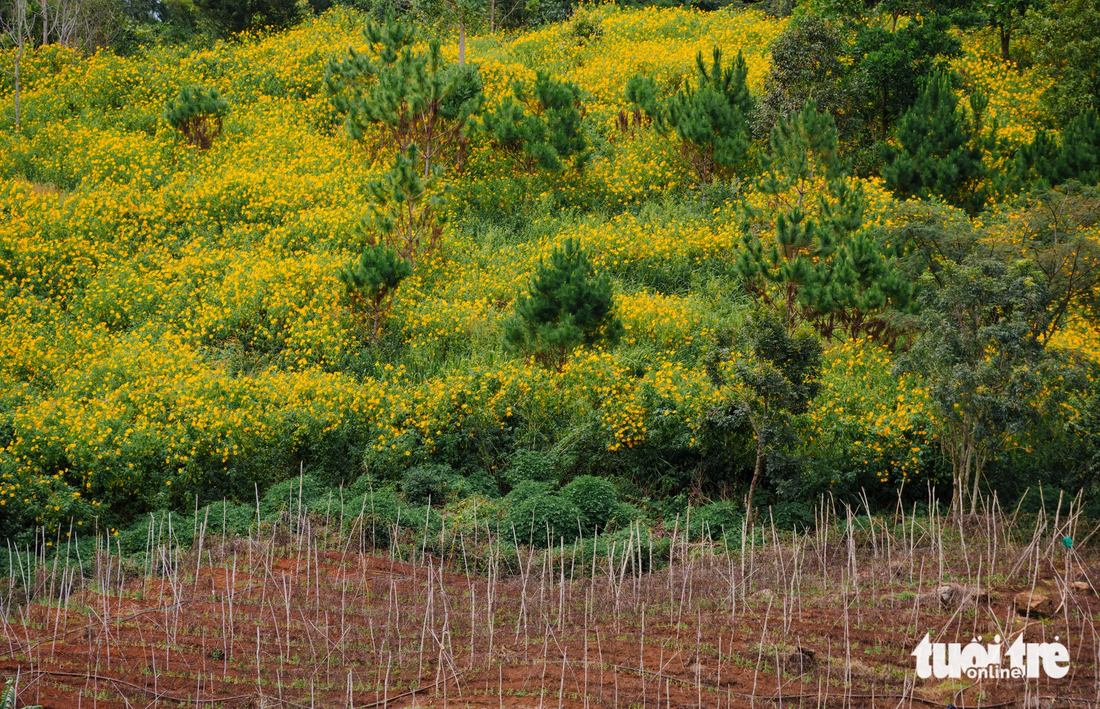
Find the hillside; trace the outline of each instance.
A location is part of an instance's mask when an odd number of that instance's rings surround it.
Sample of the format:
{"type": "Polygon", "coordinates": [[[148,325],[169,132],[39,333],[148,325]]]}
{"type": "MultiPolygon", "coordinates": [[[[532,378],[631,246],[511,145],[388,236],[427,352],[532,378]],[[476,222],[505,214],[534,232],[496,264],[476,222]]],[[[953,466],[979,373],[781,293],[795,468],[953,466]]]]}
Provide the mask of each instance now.
{"type": "MultiPolygon", "coordinates": [[[[253,505],[271,484],[304,474],[323,488],[368,481],[403,494],[410,504],[409,470],[456,509],[472,495],[505,516],[513,503],[501,497],[528,480],[557,486],[581,475],[610,477],[637,517],[671,515],[687,500],[740,499],[753,475],[758,435],[733,410],[744,395],[729,354],[755,305],[735,267],[746,234],[772,228],[775,196],[760,190],[761,169],[751,167],[706,185],[692,171],[675,136],[633,118],[624,90],[631,76],[646,74],[667,94],[691,80],[696,55],[720,46],[727,61],[742,52],[751,95],[762,98],[773,46],[792,20],[770,18],[757,10],[622,9],[601,5],[584,16],[599,32],[579,32],[578,20],[470,37],[465,57],[480,69],[487,107],[499,106],[515,80],[534,81],[538,68],[579,86],[590,157],[582,169],[528,170],[473,129],[464,168],[441,177],[442,245],[399,287],[375,344],[348,302],[337,272],[359,254],[371,228],[371,181],[384,175],[391,158],[380,132],[353,141],[325,85],[326,64],[346,58],[349,46],[366,53],[365,15],[337,8],[284,32],[248,34],[201,49],[159,44],[127,56],[43,47],[23,62],[22,127],[0,131],[0,281],[0,500],[4,536],[71,524],[120,527],[152,509],[190,510],[219,500],[253,505]],[[619,341],[578,349],[557,369],[506,349],[503,324],[540,264],[573,237],[610,283],[624,334],[619,341]],[[165,105],[190,84],[218,90],[228,105],[223,132],[207,151],[189,145],[165,119],[165,105]]],[[[820,389],[791,423],[783,454],[769,462],[758,503],[775,506],[787,525],[811,522],[810,502],[823,494],[893,500],[906,491],[923,498],[929,483],[949,492],[953,472],[940,444],[938,403],[924,374],[894,368],[916,326],[902,324],[894,341],[837,333],[821,341],[820,389]]],[[[1048,381],[1033,403],[1045,416],[1018,427],[988,473],[1011,498],[1035,482],[1080,489],[1095,394],[1086,387],[1052,395],[1048,381]]],[[[985,152],[991,165],[1033,142],[1044,120],[1043,74],[999,61],[993,33],[953,30],[964,50],[949,66],[965,79],[958,96],[987,92],[985,152]]],[[[994,197],[977,218],[943,202],[895,198],[881,177],[852,170],[842,179],[866,196],[861,228],[887,243],[928,224],[984,244],[1012,244],[1041,211],[1025,198],[994,197]]],[[[1100,336],[1083,300],[1074,300],[1050,342],[1082,376],[1100,362],[1100,336]]],[[[445,36],[443,57],[454,63],[458,45],[445,36]]],[[[1096,240],[1096,227],[1082,220],[1082,238],[1096,240]]],[[[767,154],[767,140],[758,136],[751,154],[767,154]]]]}

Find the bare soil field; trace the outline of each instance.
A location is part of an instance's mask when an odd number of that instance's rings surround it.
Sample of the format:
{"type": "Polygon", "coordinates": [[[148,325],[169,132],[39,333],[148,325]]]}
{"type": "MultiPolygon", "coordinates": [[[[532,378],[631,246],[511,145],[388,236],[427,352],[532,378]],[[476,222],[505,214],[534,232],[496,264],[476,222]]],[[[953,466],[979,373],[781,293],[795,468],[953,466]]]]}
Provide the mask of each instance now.
{"type": "Polygon", "coordinates": [[[638,530],[597,556],[589,548],[526,549],[487,531],[434,540],[444,555],[428,553],[428,543],[404,532],[385,548],[325,526],[325,520],[285,516],[247,538],[204,538],[190,550],[153,542],[143,563],[120,557],[103,544],[89,575],[44,565],[30,578],[4,580],[0,676],[17,678],[18,706],[115,708],[210,707],[747,707],[1091,707],[1099,703],[1096,557],[1085,538],[1068,550],[1062,539],[1091,531],[1078,517],[1020,520],[995,508],[978,517],[829,516],[824,508],[815,532],[791,535],[760,527],[736,546],[688,539],[678,530],[638,530]],[[1061,679],[917,679],[912,652],[927,632],[933,642],[968,643],[977,636],[1048,643],[1057,636],[1071,652],[1070,673],[1061,679]],[[665,559],[655,562],[653,548],[665,548],[665,559]]]}

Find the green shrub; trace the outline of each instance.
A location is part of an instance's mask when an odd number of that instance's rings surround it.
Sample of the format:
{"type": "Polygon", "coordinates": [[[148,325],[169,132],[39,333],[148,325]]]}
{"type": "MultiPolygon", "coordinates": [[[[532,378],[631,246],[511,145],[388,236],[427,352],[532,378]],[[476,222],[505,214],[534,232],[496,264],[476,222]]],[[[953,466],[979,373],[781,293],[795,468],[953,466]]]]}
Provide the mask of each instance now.
{"type": "Polygon", "coordinates": [[[775,504],[771,510],[771,515],[777,528],[801,532],[814,527],[815,521],[813,509],[802,501],[783,501],[775,504]]]}
{"type": "Polygon", "coordinates": [[[409,504],[424,505],[430,502],[432,506],[442,506],[451,494],[458,491],[454,473],[450,466],[445,464],[426,464],[412,467],[404,473],[401,483],[401,490],[409,504]]]}
{"type": "Polygon", "coordinates": [[[576,540],[588,523],[581,510],[567,500],[551,492],[548,485],[529,482],[520,485],[506,497],[511,507],[505,519],[505,526],[514,528],[516,537],[520,543],[543,547],[563,541],[568,544],[576,540]]]}
{"type": "Polygon", "coordinates": [[[342,515],[345,529],[355,529],[360,522],[361,516],[362,531],[366,538],[377,544],[389,544],[391,527],[398,523],[404,512],[397,494],[388,488],[379,486],[365,474],[349,488],[348,493],[344,498],[342,511],[339,501],[334,501],[331,512],[332,516],[342,515]]]}
{"type": "Polygon", "coordinates": [[[578,509],[588,523],[584,525],[585,534],[591,533],[595,529],[604,530],[619,512],[620,504],[615,486],[607,479],[589,475],[583,475],[576,478],[562,489],[560,493],[561,497],[578,509]]]}
{"type": "Polygon", "coordinates": [[[574,12],[570,22],[570,32],[577,40],[579,45],[583,45],[592,40],[598,40],[603,37],[604,31],[602,25],[602,19],[599,14],[581,9],[579,9],[574,12]]]}
{"type": "Polygon", "coordinates": [[[513,489],[525,482],[532,481],[542,483],[555,483],[560,479],[564,463],[560,457],[551,451],[521,450],[515,452],[509,461],[509,465],[503,475],[506,481],[513,489]]]}
{"type": "Polygon", "coordinates": [[[615,344],[625,329],[614,311],[612,284],[605,274],[597,275],[591,262],[576,239],[568,239],[563,248],[554,248],[549,264],[539,264],[528,292],[520,296],[515,305],[515,315],[504,322],[505,346],[511,351],[533,355],[540,363],[560,370],[571,353],[578,346],[593,346],[605,341],[615,344]]]}
{"type": "Polygon", "coordinates": [[[692,510],[689,525],[689,531],[692,538],[702,539],[708,537],[715,540],[723,539],[730,543],[733,536],[739,539],[744,517],[744,508],[738,503],[724,499],[692,510]]]}
{"type": "Polygon", "coordinates": [[[273,515],[285,510],[295,515],[299,509],[309,509],[310,503],[321,497],[325,491],[312,475],[304,475],[289,478],[271,486],[263,496],[260,506],[262,519],[268,519],[273,515]]]}

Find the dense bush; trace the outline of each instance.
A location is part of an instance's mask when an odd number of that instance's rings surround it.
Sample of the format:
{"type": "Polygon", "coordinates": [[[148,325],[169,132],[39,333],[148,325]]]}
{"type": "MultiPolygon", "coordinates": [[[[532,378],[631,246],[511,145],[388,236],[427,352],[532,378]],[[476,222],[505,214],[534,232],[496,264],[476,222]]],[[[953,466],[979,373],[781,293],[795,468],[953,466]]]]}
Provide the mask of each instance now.
{"type": "Polygon", "coordinates": [[[532,481],[520,485],[507,496],[510,508],[505,521],[513,530],[519,542],[542,547],[553,546],[560,542],[571,543],[582,535],[589,522],[583,512],[569,500],[550,491],[549,486],[532,481]]]}
{"type": "Polygon", "coordinates": [[[441,505],[445,503],[449,494],[455,489],[454,474],[449,465],[434,465],[428,464],[414,467],[405,472],[401,482],[401,491],[409,503],[416,505],[423,505],[431,503],[441,505]]]}
{"type": "Polygon", "coordinates": [[[613,483],[606,479],[587,475],[583,475],[576,478],[562,488],[560,492],[561,497],[578,509],[585,522],[583,528],[586,533],[605,528],[619,513],[621,507],[616,489],[613,483]]]}

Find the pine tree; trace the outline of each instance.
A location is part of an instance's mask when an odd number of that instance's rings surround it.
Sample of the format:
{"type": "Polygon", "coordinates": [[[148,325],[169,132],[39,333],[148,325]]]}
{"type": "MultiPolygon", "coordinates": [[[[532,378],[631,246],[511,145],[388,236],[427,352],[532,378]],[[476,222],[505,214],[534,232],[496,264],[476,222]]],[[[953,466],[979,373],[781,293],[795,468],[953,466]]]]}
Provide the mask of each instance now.
{"type": "Polygon", "coordinates": [[[215,89],[208,90],[201,86],[184,86],[176,99],[169,102],[166,108],[165,117],[168,123],[182,134],[189,143],[201,150],[209,149],[222,131],[223,125],[222,121],[228,110],[228,104],[215,89]]]}
{"type": "Polygon", "coordinates": [[[569,239],[562,248],[554,248],[549,264],[540,263],[528,292],[517,299],[514,315],[504,323],[504,336],[507,349],[532,355],[545,366],[552,366],[559,371],[572,351],[579,346],[592,346],[602,341],[616,343],[623,331],[622,324],[613,311],[612,285],[606,275],[596,275],[588,258],[576,240],[569,239]]]}
{"type": "Polygon", "coordinates": [[[517,80],[513,85],[513,96],[505,98],[495,111],[487,113],[484,118],[484,130],[493,144],[513,157],[522,168],[528,171],[538,168],[554,171],[562,169],[566,160],[571,160],[577,169],[582,169],[588,158],[588,143],[582,129],[581,91],[575,84],[558,80],[543,70],[537,70],[535,81],[531,84],[517,80]]]}
{"type": "MultiPolygon", "coordinates": [[[[965,208],[971,213],[977,212],[985,201],[978,184],[985,174],[978,125],[959,111],[949,75],[941,74],[932,78],[920,93],[915,103],[902,117],[898,124],[897,139],[901,149],[894,149],[881,169],[888,188],[900,198],[917,197],[923,199],[940,197],[951,204],[965,208]]],[[[978,107],[983,98],[979,95],[972,98],[972,107],[978,107]]]]}
{"type": "Polygon", "coordinates": [[[840,327],[853,337],[871,335],[889,342],[894,336],[885,313],[909,307],[913,288],[898,275],[891,260],[871,237],[861,232],[864,206],[863,192],[848,185],[845,162],[838,155],[837,132],[830,115],[820,113],[811,99],[800,113],[788,119],[780,119],[771,133],[768,151],[761,159],[766,172],[760,183],[760,191],[769,196],[769,207],[761,211],[748,209],[749,222],[735,266],[749,294],[758,305],[777,309],[790,333],[807,320],[827,339],[840,327]]]}
{"type": "Polygon", "coordinates": [[[345,287],[345,292],[355,311],[368,314],[370,321],[370,341],[372,345],[377,343],[382,323],[392,303],[392,298],[402,281],[412,275],[412,265],[392,248],[383,244],[374,244],[366,248],[357,260],[342,268],[337,275],[345,287]]]}
{"type": "Polygon", "coordinates": [[[370,47],[365,55],[350,49],[346,60],[329,62],[326,73],[326,87],[337,108],[345,116],[345,126],[352,139],[363,142],[373,126],[382,129],[389,148],[395,153],[407,153],[410,146],[415,146],[424,177],[432,175],[438,166],[463,168],[468,131],[482,107],[483,89],[480,73],[474,65],[444,67],[439,41],[429,40],[426,53],[414,53],[418,40],[414,26],[395,20],[391,14],[381,25],[370,21],[363,32],[370,47]]]}
{"type": "Polygon", "coordinates": [[[1017,154],[1013,171],[1016,187],[1031,185],[1048,188],[1060,185],[1071,180],[1076,180],[1085,184],[1095,184],[1100,181],[1100,121],[1095,110],[1090,109],[1070,122],[1063,131],[1060,140],[1054,138],[1044,131],[1038,132],[1032,143],[1021,147],[1017,154]]]}
{"type": "Polygon", "coordinates": [[[416,53],[417,37],[414,26],[395,20],[391,13],[382,24],[369,21],[364,31],[369,51],[363,55],[350,48],[347,59],[329,62],[326,73],[326,87],[338,110],[344,114],[346,129],[352,138],[364,144],[374,128],[383,131],[385,149],[392,150],[391,167],[382,178],[369,186],[373,200],[370,230],[413,267],[438,249],[443,225],[436,188],[438,175],[447,167],[462,168],[464,164],[468,129],[482,105],[482,82],[476,66],[444,67],[439,41],[429,40],[426,53],[416,53]]]}
{"type": "Polygon", "coordinates": [[[743,166],[751,147],[749,122],[754,104],[747,86],[747,65],[740,51],[731,65],[723,67],[720,48],[714,47],[711,66],[707,66],[700,51],[697,55],[694,82],[688,82],[663,104],[657,99],[657,86],[651,77],[637,76],[627,81],[626,99],[662,129],[673,128],[681,142],[681,154],[702,182],[709,184],[717,173],[728,172],[743,166]]]}
{"type": "Polygon", "coordinates": [[[840,329],[853,339],[866,335],[893,347],[899,334],[892,321],[891,313],[912,314],[916,308],[916,287],[899,273],[894,258],[883,249],[870,234],[860,230],[843,240],[833,257],[824,261],[805,285],[801,298],[812,310],[811,322],[822,336],[831,337],[835,329],[840,329]]]}
{"type": "Polygon", "coordinates": [[[368,187],[372,200],[370,222],[366,225],[368,230],[381,237],[386,244],[413,267],[436,252],[440,245],[444,221],[440,208],[441,198],[433,189],[436,181],[431,177],[423,177],[418,165],[418,154],[415,145],[410,145],[406,153],[396,155],[391,166],[380,179],[370,183],[368,187]]]}

